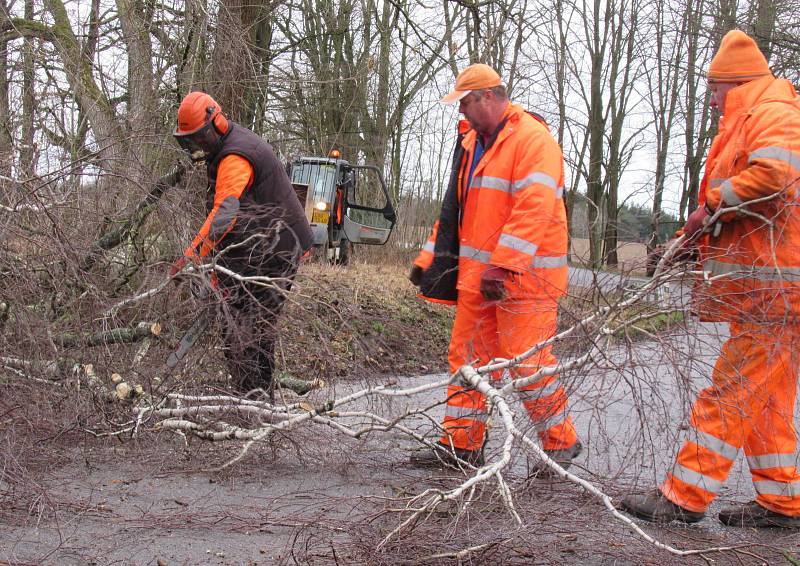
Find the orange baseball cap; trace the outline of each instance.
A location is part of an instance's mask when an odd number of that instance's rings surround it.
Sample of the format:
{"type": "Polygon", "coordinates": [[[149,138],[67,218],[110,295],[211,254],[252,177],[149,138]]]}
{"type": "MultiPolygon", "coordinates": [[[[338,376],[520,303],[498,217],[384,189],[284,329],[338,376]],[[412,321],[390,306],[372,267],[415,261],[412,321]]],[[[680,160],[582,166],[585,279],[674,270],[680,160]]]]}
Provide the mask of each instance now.
{"type": "Polygon", "coordinates": [[[725,82],[746,82],[771,74],[768,62],[753,39],[740,30],[731,30],[724,36],[717,52],[710,63],[707,75],[708,81],[725,82]]]}
{"type": "Polygon", "coordinates": [[[457,77],[454,90],[442,98],[440,102],[443,104],[453,104],[459,101],[473,91],[495,87],[503,84],[501,79],[497,72],[489,66],[481,63],[477,63],[469,66],[462,70],[457,77]]]}

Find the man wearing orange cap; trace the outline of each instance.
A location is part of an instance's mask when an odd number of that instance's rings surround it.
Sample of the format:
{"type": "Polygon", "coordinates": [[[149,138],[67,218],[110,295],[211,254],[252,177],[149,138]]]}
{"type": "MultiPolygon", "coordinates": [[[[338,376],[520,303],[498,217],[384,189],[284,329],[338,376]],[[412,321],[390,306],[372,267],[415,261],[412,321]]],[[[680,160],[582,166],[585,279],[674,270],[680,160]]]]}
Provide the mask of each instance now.
{"type": "Polygon", "coordinates": [[[206,198],[207,218],[189,247],[170,270],[174,277],[188,261],[200,262],[214,251],[217,264],[237,275],[218,272],[218,281],[226,300],[226,352],[232,377],[237,388],[245,392],[255,388],[270,389],[274,364],[275,324],[303,253],[312,246],[312,234],[303,210],[283,167],[270,146],[254,133],[227,119],[216,101],[208,93],[190,92],[180,104],[174,138],[195,162],[205,162],[209,182],[206,198]],[[243,281],[241,277],[273,277],[274,281],[243,281]]]}
{"type": "MultiPolygon", "coordinates": [[[[556,327],[557,301],[565,292],[567,283],[567,227],[563,193],[563,155],[543,120],[510,102],[499,75],[487,65],[474,63],[457,76],[455,89],[441,100],[446,104],[459,103],[459,109],[466,119],[461,122],[448,187],[433,235],[414,263],[411,279],[419,282],[422,298],[457,305],[448,356],[451,373],[467,363],[485,364],[495,358],[514,358],[554,335],[556,327]]],[[[535,376],[533,382],[520,388],[520,397],[537,430],[545,452],[566,467],[582,449],[568,410],[568,396],[557,375],[542,375],[538,370],[558,363],[548,346],[535,352],[510,372],[514,379],[535,376]]],[[[487,416],[483,394],[456,384],[448,386],[446,411],[439,448],[411,460],[418,465],[482,464],[487,416]]]]}
{"type": "Polygon", "coordinates": [[[699,196],[700,207],[689,216],[683,231],[697,247],[702,268],[709,277],[695,286],[695,308],[702,320],[729,322],[731,335],[713,369],[711,387],[701,391],[693,407],[688,436],[659,490],[642,495],[626,496],[621,507],[638,517],[657,522],[699,522],[723,485],[738,454],[743,448],[752,476],[756,500],[721,510],[719,520],[729,526],[800,528],[800,454],[794,420],[800,353],[800,215],[797,204],[800,181],[800,100],[790,82],[773,76],[755,41],[737,29],[726,34],[707,72],[711,103],[722,114],[719,131],[710,148],[699,196]],[[716,226],[709,226],[710,217],[723,209],[716,226]]]}

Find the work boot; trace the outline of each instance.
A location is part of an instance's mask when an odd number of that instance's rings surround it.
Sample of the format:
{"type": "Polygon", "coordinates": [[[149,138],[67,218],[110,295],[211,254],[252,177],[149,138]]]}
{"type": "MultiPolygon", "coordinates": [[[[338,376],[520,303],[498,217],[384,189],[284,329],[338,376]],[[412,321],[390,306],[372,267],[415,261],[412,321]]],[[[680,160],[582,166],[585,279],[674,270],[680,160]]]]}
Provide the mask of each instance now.
{"type": "MultiPolygon", "coordinates": [[[[564,469],[568,469],[571,465],[572,460],[578,456],[582,451],[582,445],[579,440],[572,446],[567,448],[552,450],[544,450],[545,454],[558,464],[564,469]]],[[[541,478],[541,479],[558,477],[555,471],[543,462],[538,460],[531,468],[529,478],[541,478]]]]}
{"type": "Polygon", "coordinates": [[[655,523],[667,523],[676,520],[686,523],[694,523],[704,519],[705,513],[690,511],[675,504],[666,498],[659,490],[655,489],[645,494],[629,495],[621,501],[620,508],[633,516],[655,523]]]}
{"type": "Polygon", "coordinates": [[[483,450],[468,450],[452,447],[438,442],[435,448],[417,454],[413,454],[410,459],[411,464],[418,467],[445,467],[457,469],[461,469],[466,466],[481,467],[484,463],[483,450]]]}
{"type": "Polygon", "coordinates": [[[800,528],[800,516],[788,516],[771,511],[760,505],[756,501],[752,501],[746,504],[742,504],[724,508],[719,513],[718,518],[724,525],[736,527],[766,527],[789,528],[800,528]]]}

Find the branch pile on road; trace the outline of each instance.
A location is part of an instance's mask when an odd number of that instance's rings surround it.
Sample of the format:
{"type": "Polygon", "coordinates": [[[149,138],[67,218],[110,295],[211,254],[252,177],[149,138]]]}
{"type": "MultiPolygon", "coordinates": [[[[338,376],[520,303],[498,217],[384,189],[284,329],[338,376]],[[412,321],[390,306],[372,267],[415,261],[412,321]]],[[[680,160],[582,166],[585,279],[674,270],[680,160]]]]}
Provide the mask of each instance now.
{"type": "Polygon", "coordinates": [[[466,479],[451,489],[426,489],[409,497],[399,512],[398,524],[377,544],[379,549],[448,503],[468,506],[478,487],[493,484],[505,510],[518,525],[522,523],[507,476],[511,471],[512,451],[519,448],[550,468],[554,476],[564,478],[598,499],[612,516],[645,540],[661,549],[680,556],[730,550],[726,548],[683,550],[657,540],[643,530],[633,521],[616,510],[609,495],[589,481],[567,471],[545,454],[531,433],[518,427],[511,403],[519,389],[548,375],[564,374],[602,363],[615,336],[624,335],[627,328],[640,328],[648,320],[673,313],[674,307],[644,306],[644,298],[676,278],[677,270],[669,268],[669,252],[662,261],[653,279],[628,296],[621,296],[580,319],[547,341],[532,345],[528,351],[511,360],[498,360],[479,368],[464,366],[454,375],[420,385],[400,386],[393,382],[369,386],[339,395],[334,388],[314,399],[279,403],[227,396],[170,394],[154,405],[140,404],[135,410],[135,420],[128,429],[134,435],[143,427],[174,431],[213,441],[236,440],[245,442],[238,454],[217,469],[226,468],[242,461],[253,447],[277,434],[313,425],[323,426],[351,439],[383,433],[397,434],[432,449],[437,435],[421,435],[412,421],[417,417],[429,414],[431,407],[422,400],[425,393],[444,390],[448,383],[460,382],[486,395],[490,423],[494,423],[493,437],[500,438],[501,449],[482,466],[464,465],[466,479]],[[589,338],[591,346],[578,355],[565,357],[555,366],[542,368],[532,376],[501,384],[490,380],[490,373],[508,369],[520,364],[548,345],[561,344],[580,334],[589,338]],[[402,411],[396,411],[396,406],[364,401],[382,399],[404,399],[402,411]],[[249,415],[250,420],[236,424],[232,418],[249,415]],[[383,413],[371,407],[390,407],[383,413]]]}

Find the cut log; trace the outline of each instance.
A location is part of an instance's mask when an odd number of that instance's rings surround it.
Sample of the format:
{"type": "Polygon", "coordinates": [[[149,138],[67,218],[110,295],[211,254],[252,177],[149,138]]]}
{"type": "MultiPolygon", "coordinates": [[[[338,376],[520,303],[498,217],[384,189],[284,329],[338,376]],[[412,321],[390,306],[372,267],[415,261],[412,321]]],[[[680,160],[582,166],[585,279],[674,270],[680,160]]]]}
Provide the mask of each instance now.
{"type": "Polygon", "coordinates": [[[55,341],[61,346],[66,348],[78,346],[89,347],[111,344],[112,343],[126,343],[137,342],[144,339],[160,335],[162,326],[158,323],[146,322],[138,322],[135,327],[125,328],[119,328],[92,333],[86,333],[76,334],[68,333],[55,338],[55,341]]]}
{"type": "Polygon", "coordinates": [[[54,361],[46,360],[41,362],[9,357],[0,357],[0,365],[28,373],[39,372],[52,377],[57,377],[69,373],[75,373],[81,371],[83,366],[76,360],[65,358],[54,361]]]}
{"type": "Polygon", "coordinates": [[[313,390],[324,386],[325,382],[320,379],[316,379],[309,381],[296,378],[284,373],[282,373],[275,377],[277,384],[282,388],[290,389],[299,395],[304,395],[313,390]]]}

